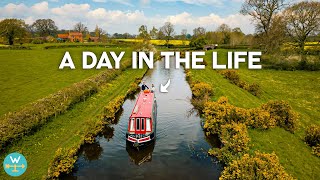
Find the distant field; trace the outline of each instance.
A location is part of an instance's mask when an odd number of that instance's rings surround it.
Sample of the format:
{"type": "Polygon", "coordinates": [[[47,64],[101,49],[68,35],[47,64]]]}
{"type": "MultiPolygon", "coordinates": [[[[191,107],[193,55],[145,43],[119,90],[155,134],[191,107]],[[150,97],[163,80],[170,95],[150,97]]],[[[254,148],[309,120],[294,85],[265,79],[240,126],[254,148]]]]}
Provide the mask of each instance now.
{"type": "MultiPolygon", "coordinates": [[[[171,40],[170,39],[169,44],[176,45],[189,45],[190,41],[188,40],[171,40]]],[[[164,40],[157,40],[153,39],[149,41],[151,42],[151,43],[155,45],[165,45],[166,43],[166,41],[164,40]]],[[[142,39],[117,39],[118,41],[129,42],[142,42],[142,39]]]]}
{"type": "MultiPolygon", "coordinates": [[[[248,108],[256,107],[270,100],[284,100],[288,101],[295,111],[300,114],[300,129],[294,134],[279,128],[264,131],[258,130],[249,130],[251,141],[253,145],[252,150],[259,150],[265,152],[270,152],[274,151],[279,157],[281,163],[290,174],[299,179],[315,179],[320,176],[320,159],[311,153],[311,148],[303,142],[304,132],[306,126],[312,124],[320,124],[320,72],[298,71],[257,70],[247,70],[246,64],[242,66],[239,72],[242,79],[248,82],[257,82],[261,87],[264,94],[259,98],[240,88],[232,84],[212,69],[212,58],[211,51],[207,51],[206,58],[208,64],[205,70],[191,70],[193,78],[198,80],[207,82],[214,88],[215,92],[213,100],[217,100],[220,96],[227,96],[231,104],[241,107],[248,108]]],[[[227,51],[233,51],[229,50],[218,49],[218,55],[219,63],[226,63],[227,59],[227,51]]]]}
{"type": "Polygon", "coordinates": [[[32,45],[32,50],[0,50],[0,98],[0,116],[10,111],[14,111],[23,105],[29,103],[53,93],[62,88],[84,79],[101,71],[96,69],[88,70],[82,70],[82,51],[92,51],[100,58],[102,51],[113,51],[117,52],[122,51],[128,51],[123,59],[130,57],[129,48],[112,48],[90,47],[71,48],[61,49],[54,49],[44,50],[43,46],[52,44],[45,44],[41,45],[32,45]],[[58,68],[63,56],[66,51],[69,51],[77,68],[75,70],[65,69],[60,71],[58,68]]]}

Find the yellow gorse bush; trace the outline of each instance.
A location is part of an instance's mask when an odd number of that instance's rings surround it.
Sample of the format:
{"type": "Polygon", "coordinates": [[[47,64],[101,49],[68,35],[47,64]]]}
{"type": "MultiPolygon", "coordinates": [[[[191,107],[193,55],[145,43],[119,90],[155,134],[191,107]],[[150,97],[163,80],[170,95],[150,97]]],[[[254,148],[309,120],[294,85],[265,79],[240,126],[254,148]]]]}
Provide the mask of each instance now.
{"type": "Polygon", "coordinates": [[[298,125],[298,115],[293,111],[291,107],[287,102],[283,101],[271,101],[257,108],[247,109],[237,107],[232,105],[228,103],[228,99],[226,97],[222,97],[216,102],[207,102],[203,111],[206,119],[205,121],[204,128],[207,132],[207,134],[219,134],[221,129],[221,125],[229,124],[234,122],[238,123],[242,123],[248,126],[255,128],[267,129],[277,126],[281,127],[291,132],[293,132],[297,129],[298,125]]]}
{"type": "Polygon", "coordinates": [[[125,97],[123,96],[119,96],[117,97],[106,106],[105,105],[104,110],[103,119],[109,122],[113,123],[115,120],[116,113],[119,111],[124,101],[125,97]]]}
{"type": "Polygon", "coordinates": [[[247,180],[256,179],[275,180],[273,179],[286,180],[290,180],[294,179],[290,175],[286,173],[283,167],[280,163],[278,158],[275,153],[270,154],[266,154],[258,152],[256,152],[254,156],[250,156],[249,154],[245,154],[241,159],[235,160],[230,163],[230,165],[225,167],[220,177],[220,180],[227,180],[242,179],[247,180]]]}
{"type": "Polygon", "coordinates": [[[232,122],[234,123],[222,125],[221,128],[221,132],[219,136],[223,145],[223,147],[219,149],[217,148],[211,149],[209,150],[209,154],[217,157],[218,159],[226,164],[228,164],[234,160],[239,158],[244,154],[248,152],[250,139],[248,134],[246,125],[241,123],[236,123],[232,122]]]}

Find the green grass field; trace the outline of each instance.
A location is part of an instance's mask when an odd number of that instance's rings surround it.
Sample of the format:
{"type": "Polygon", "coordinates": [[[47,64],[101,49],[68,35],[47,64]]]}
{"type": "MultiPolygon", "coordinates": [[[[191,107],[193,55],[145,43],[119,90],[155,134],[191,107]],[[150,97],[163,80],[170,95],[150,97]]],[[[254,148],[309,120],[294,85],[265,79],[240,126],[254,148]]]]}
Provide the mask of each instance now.
{"type": "MultiPolygon", "coordinates": [[[[224,78],[214,70],[212,70],[212,51],[208,51],[205,58],[208,63],[205,70],[191,70],[193,78],[194,79],[209,83],[214,89],[215,94],[212,100],[217,100],[220,96],[227,96],[231,104],[241,107],[248,108],[256,107],[270,100],[284,100],[288,101],[295,111],[300,114],[300,129],[294,134],[279,128],[264,131],[260,130],[249,130],[251,141],[253,145],[252,150],[259,150],[263,152],[270,152],[274,151],[280,159],[281,163],[290,174],[299,179],[315,179],[320,176],[320,159],[311,153],[311,148],[303,142],[305,126],[313,124],[320,124],[320,72],[296,71],[258,70],[248,70],[245,64],[241,66],[239,72],[241,79],[250,82],[256,82],[261,86],[263,93],[261,97],[257,97],[242,89],[235,85],[231,84],[228,80],[224,78]]],[[[226,63],[227,59],[227,50],[218,49],[218,57],[219,63],[226,63]]]]}
{"type": "Polygon", "coordinates": [[[123,59],[130,59],[131,55],[130,48],[116,48],[88,47],[57,49],[43,49],[47,44],[41,45],[32,45],[32,50],[0,50],[0,98],[0,116],[10,111],[15,111],[24,105],[46,96],[74,83],[82,80],[101,71],[95,69],[87,70],[82,70],[82,51],[92,51],[100,58],[102,51],[113,51],[118,52],[123,51],[127,52],[123,59]],[[58,69],[64,54],[67,51],[69,51],[77,69],[73,70],[67,69],[61,70],[58,69]]]}

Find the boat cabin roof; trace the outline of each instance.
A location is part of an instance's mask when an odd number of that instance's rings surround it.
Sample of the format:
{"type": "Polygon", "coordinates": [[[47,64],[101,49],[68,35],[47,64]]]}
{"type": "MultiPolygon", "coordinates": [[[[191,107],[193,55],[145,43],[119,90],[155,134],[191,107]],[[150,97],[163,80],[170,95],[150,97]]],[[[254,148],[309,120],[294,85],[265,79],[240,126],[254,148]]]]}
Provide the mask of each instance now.
{"type": "Polygon", "coordinates": [[[152,116],[153,105],[154,101],[154,93],[152,93],[148,91],[144,91],[140,93],[130,117],[133,118],[147,118],[152,116]]]}

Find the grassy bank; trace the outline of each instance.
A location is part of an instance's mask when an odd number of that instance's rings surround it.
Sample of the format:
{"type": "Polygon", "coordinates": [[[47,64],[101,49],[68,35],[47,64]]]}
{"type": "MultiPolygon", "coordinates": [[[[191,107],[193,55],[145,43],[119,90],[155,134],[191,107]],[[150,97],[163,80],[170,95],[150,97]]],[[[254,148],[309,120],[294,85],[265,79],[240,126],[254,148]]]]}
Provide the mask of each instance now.
{"type": "Polygon", "coordinates": [[[10,111],[12,112],[17,110],[24,105],[44,97],[72,84],[80,81],[102,71],[100,70],[93,69],[91,70],[82,70],[82,51],[92,51],[99,57],[103,51],[116,51],[114,52],[127,51],[123,59],[131,60],[130,48],[117,48],[87,47],[43,50],[43,45],[33,45],[38,48],[32,48],[32,50],[0,50],[0,93],[0,116],[10,111]],[[73,59],[76,69],[72,70],[68,69],[60,70],[58,68],[65,52],[69,51],[73,59]]]}
{"type": "MultiPolygon", "coordinates": [[[[30,179],[39,179],[45,177],[47,174],[49,164],[53,159],[56,151],[60,148],[65,148],[67,149],[76,146],[84,135],[88,123],[98,121],[98,117],[103,113],[104,107],[109,102],[116,97],[121,95],[125,95],[130,86],[131,83],[135,81],[135,78],[140,77],[144,74],[145,70],[130,70],[124,71],[121,75],[104,87],[102,91],[88,99],[86,102],[79,103],[70,110],[45,125],[41,130],[30,136],[25,137],[19,141],[15,143],[12,147],[8,149],[8,152],[12,152],[17,151],[25,155],[28,161],[28,171],[20,177],[23,179],[27,178],[30,179]]],[[[1,180],[2,179],[10,178],[2,171],[0,175],[1,180]]],[[[5,157],[2,153],[1,160],[5,157]]]]}
{"type": "MultiPolygon", "coordinates": [[[[257,83],[261,86],[262,93],[259,98],[231,83],[216,71],[212,70],[212,60],[211,51],[208,51],[205,59],[208,64],[205,70],[191,70],[192,78],[209,84],[214,90],[215,95],[211,100],[216,100],[222,96],[226,96],[231,104],[245,108],[250,108],[257,107],[270,100],[286,100],[293,108],[293,110],[300,114],[300,128],[297,132],[293,134],[283,129],[277,128],[269,130],[256,130],[250,129],[249,133],[253,146],[251,150],[259,150],[263,152],[269,153],[273,151],[278,155],[280,162],[288,173],[299,179],[314,179],[320,176],[320,158],[311,154],[311,148],[303,142],[305,126],[312,124],[319,124],[320,108],[320,101],[319,97],[320,87],[320,72],[296,71],[291,72],[287,71],[265,70],[248,70],[245,64],[241,66],[239,73],[242,80],[251,83],[257,83]]],[[[219,49],[218,53],[219,64],[226,63],[227,59],[227,50],[219,49]]]]}

